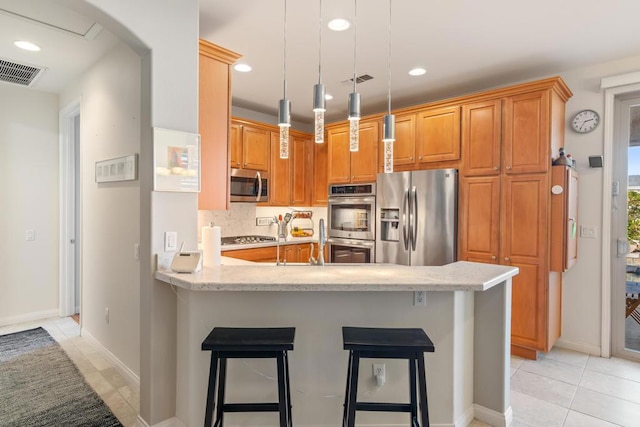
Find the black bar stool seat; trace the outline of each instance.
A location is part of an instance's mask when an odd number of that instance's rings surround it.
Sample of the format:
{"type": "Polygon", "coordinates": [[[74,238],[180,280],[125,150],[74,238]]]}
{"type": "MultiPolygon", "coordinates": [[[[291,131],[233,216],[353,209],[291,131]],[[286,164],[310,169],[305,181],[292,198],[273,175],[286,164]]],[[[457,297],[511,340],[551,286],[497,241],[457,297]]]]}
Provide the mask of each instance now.
{"type": "Polygon", "coordinates": [[[292,350],[295,336],[295,328],[291,327],[283,328],[236,328],[216,327],[209,334],[202,344],[201,349],[205,351],[212,351],[204,427],[211,427],[215,409],[216,417],[214,427],[223,427],[224,412],[278,412],[280,417],[280,427],[292,427],[289,375],[287,351],[292,350]],[[278,403],[224,403],[227,360],[231,358],[275,358],[277,363],[278,377],[278,403]],[[216,386],[216,381],[218,385],[217,409],[214,403],[216,386]]]}
{"type": "Polygon", "coordinates": [[[356,411],[406,412],[411,414],[411,427],[428,427],[429,423],[424,352],[435,352],[434,344],[425,332],[419,328],[377,328],[343,327],[343,348],[349,351],[349,357],[343,419],[343,427],[355,427],[356,411]],[[409,373],[410,403],[357,402],[357,390],[360,358],[407,359],[409,364],[409,373]],[[420,409],[420,418],[418,418],[418,405],[420,409]],[[418,396],[418,386],[420,392],[418,396]]]}

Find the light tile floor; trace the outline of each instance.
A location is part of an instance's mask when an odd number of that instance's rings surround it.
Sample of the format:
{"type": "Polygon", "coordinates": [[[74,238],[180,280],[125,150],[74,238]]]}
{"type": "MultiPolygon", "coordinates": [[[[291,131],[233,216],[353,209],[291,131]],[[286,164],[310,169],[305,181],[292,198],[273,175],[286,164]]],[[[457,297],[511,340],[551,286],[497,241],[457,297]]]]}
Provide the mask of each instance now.
{"type": "MultiPolygon", "coordinates": [[[[511,401],[514,419],[512,425],[516,427],[549,427],[553,426],[578,427],[640,426],[640,363],[615,358],[605,359],[555,347],[536,362],[515,357],[511,357],[511,401]]],[[[42,326],[58,341],[81,371],[88,382],[111,409],[125,427],[134,427],[139,409],[139,391],[117,372],[114,367],[80,336],[80,327],[70,318],[55,318],[9,326],[0,327],[0,335],[42,326]]],[[[474,420],[469,427],[486,427],[487,424],[474,420]]]]}
{"type": "Polygon", "coordinates": [[[80,327],[73,319],[69,318],[55,318],[0,327],[0,335],[6,334],[39,327],[43,327],[61,346],[66,352],[90,385],[102,399],[125,427],[135,427],[139,410],[139,392],[138,387],[128,383],[127,379],[120,375],[113,366],[80,336],[80,327]]]}

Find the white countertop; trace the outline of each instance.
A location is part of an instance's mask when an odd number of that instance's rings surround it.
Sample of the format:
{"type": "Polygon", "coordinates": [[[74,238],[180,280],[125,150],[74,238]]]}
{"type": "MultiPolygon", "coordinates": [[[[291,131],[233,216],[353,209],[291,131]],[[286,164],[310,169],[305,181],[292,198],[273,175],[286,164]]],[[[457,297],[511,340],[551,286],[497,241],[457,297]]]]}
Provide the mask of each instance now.
{"type": "Polygon", "coordinates": [[[161,268],[154,274],[156,279],[188,290],[201,291],[413,291],[417,290],[430,291],[484,291],[517,274],[519,270],[515,267],[459,261],[445,266],[412,267],[387,264],[329,264],[325,266],[295,265],[277,266],[222,257],[223,265],[213,268],[206,268],[194,273],[175,273],[161,268]]]}

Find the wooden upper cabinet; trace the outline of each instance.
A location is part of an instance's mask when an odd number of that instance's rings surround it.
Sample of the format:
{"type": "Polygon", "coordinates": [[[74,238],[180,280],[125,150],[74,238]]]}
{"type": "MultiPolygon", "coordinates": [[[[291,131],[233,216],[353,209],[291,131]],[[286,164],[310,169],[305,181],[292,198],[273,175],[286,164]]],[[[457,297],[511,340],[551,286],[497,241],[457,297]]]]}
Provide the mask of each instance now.
{"type": "MultiPolygon", "coordinates": [[[[395,135],[396,139],[394,143],[393,150],[394,166],[409,165],[413,165],[416,161],[416,141],[415,137],[416,131],[416,125],[415,114],[396,115],[395,122],[395,135]]],[[[381,161],[383,161],[383,154],[381,154],[381,161]]],[[[381,143],[381,151],[383,148],[381,143]]]]}
{"type": "Polygon", "coordinates": [[[242,145],[243,161],[242,168],[255,170],[268,171],[269,167],[270,139],[270,132],[264,129],[243,125],[242,130],[242,145]]]}
{"type": "Polygon", "coordinates": [[[201,190],[198,196],[198,208],[202,210],[223,210],[228,208],[229,204],[229,135],[230,113],[231,78],[230,66],[241,56],[204,40],[199,41],[199,71],[198,78],[199,90],[198,131],[201,136],[201,190]]]}
{"type": "Polygon", "coordinates": [[[492,100],[462,105],[462,176],[484,176],[500,174],[501,140],[501,132],[502,100],[492,100]]]}
{"type": "Polygon", "coordinates": [[[311,206],[327,206],[328,202],[328,144],[326,140],[321,144],[313,144],[313,149],[314,153],[313,158],[313,175],[311,179],[312,195],[311,206]]]}
{"type": "Polygon", "coordinates": [[[378,153],[379,125],[377,121],[375,122],[361,122],[359,129],[359,150],[356,152],[351,152],[351,183],[366,182],[376,182],[378,167],[378,153]]]}
{"type": "Polygon", "coordinates": [[[284,206],[288,206],[290,201],[291,175],[290,159],[281,159],[279,153],[279,132],[270,131],[271,147],[270,153],[271,159],[270,170],[269,205],[284,206]]]}
{"type": "Polygon", "coordinates": [[[327,132],[328,156],[328,183],[349,183],[351,176],[351,154],[349,148],[349,125],[329,129],[327,132]]]}
{"type": "Polygon", "coordinates": [[[312,169],[312,141],[311,137],[293,136],[290,139],[291,178],[291,196],[290,198],[292,206],[311,206],[311,190],[310,181],[311,177],[310,173],[312,169]]]}
{"type": "Polygon", "coordinates": [[[487,177],[461,177],[459,186],[460,192],[460,201],[458,222],[460,242],[460,260],[489,263],[499,263],[500,213],[500,176],[489,176],[487,177]]]}
{"type": "Polygon", "coordinates": [[[425,163],[452,160],[458,160],[460,157],[460,106],[454,106],[448,107],[429,109],[417,113],[416,118],[416,152],[419,163],[425,163]]]}
{"type": "Polygon", "coordinates": [[[564,166],[552,166],[551,214],[551,271],[562,272],[572,267],[577,261],[577,228],[578,202],[577,198],[578,188],[578,174],[575,169],[564,166]]]}
{"type": "Polygon", "coordinates": [[[230,163],[232,168],[242,168],[242,126],[236,123],[232,123],[230,127],[230,149],[231,153],[230,158],[230,163]]]}
{"type": "Polygon", "coordinates": [[[541,172],[548,172],[551,163],[550,144],[550,113],[549,90],[543,90],[506,97],[504,102],[503,139],[503,162],[506,174],[541,172]]]}

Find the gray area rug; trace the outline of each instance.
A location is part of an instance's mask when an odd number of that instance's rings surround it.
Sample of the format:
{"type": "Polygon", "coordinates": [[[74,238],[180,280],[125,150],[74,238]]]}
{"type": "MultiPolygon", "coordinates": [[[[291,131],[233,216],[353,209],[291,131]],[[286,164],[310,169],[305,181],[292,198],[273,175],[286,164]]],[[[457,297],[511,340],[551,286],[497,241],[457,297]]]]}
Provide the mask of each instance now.
{"type": "Polygon", "coordinates": [[[0,336],[0,427],[15,427],[62,426],[121,427],[121,424],[102,400],[85,381],[82,375],[57,342],[42,327],[31,330],[0,336]]]}

